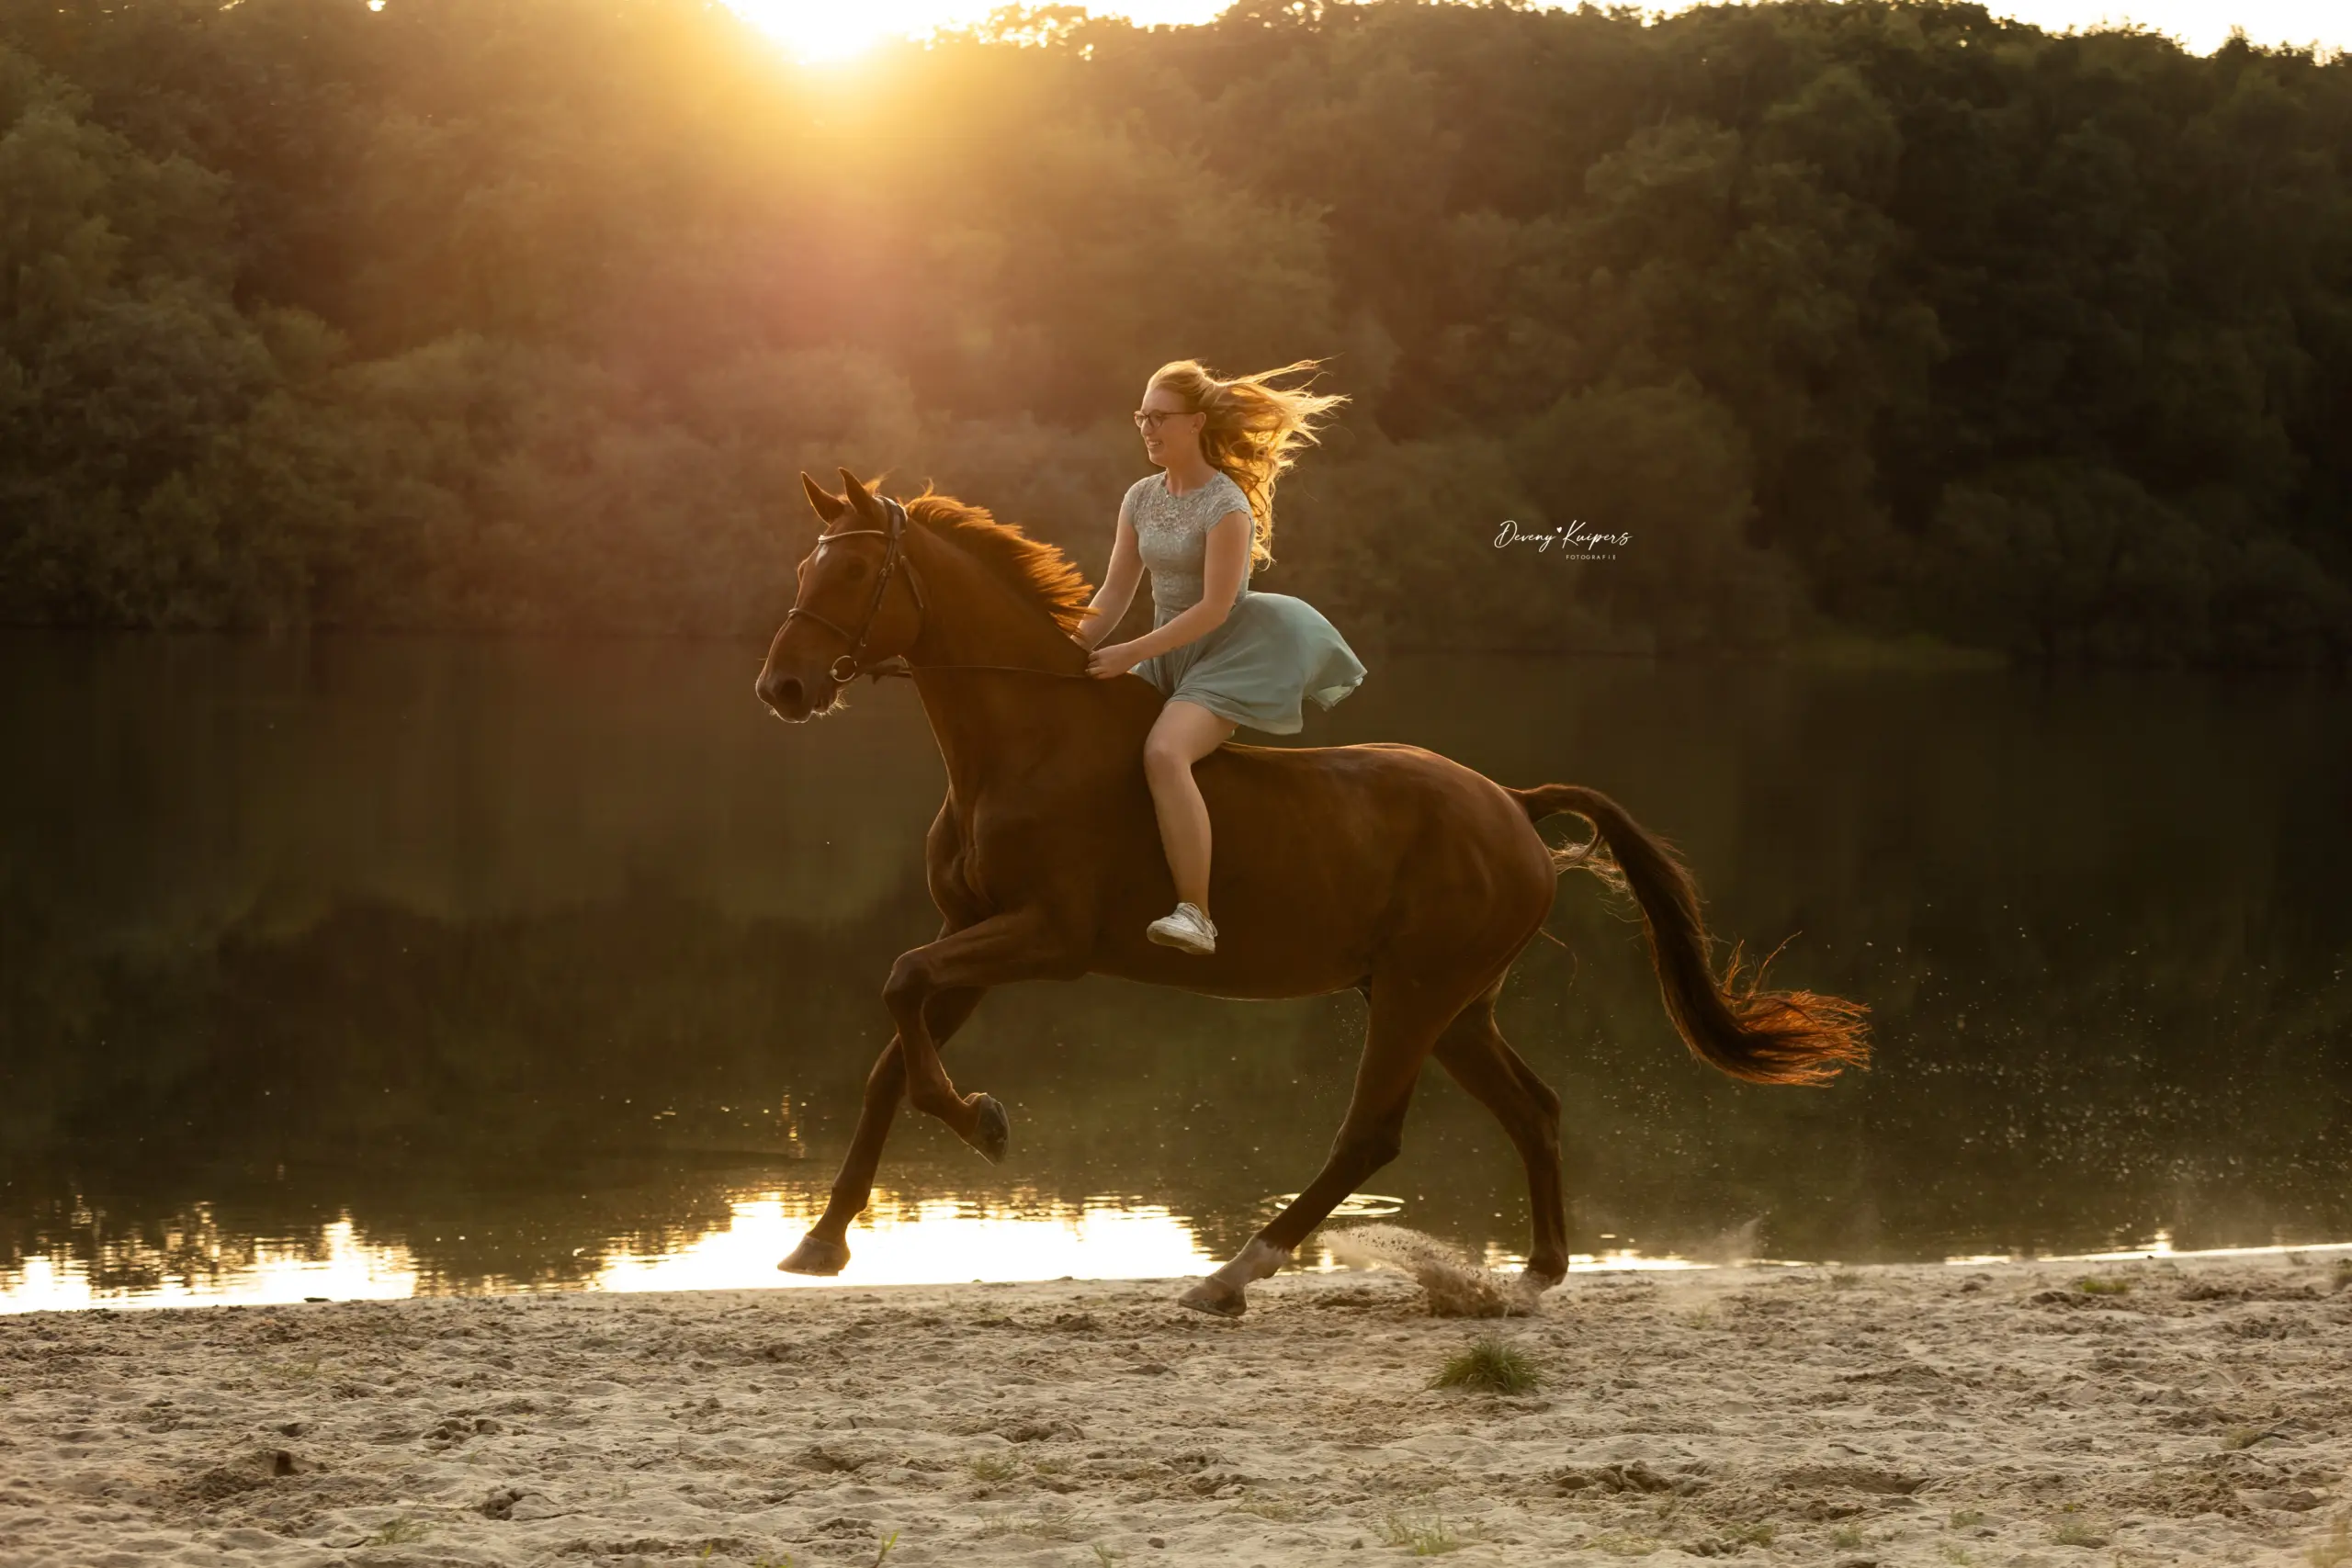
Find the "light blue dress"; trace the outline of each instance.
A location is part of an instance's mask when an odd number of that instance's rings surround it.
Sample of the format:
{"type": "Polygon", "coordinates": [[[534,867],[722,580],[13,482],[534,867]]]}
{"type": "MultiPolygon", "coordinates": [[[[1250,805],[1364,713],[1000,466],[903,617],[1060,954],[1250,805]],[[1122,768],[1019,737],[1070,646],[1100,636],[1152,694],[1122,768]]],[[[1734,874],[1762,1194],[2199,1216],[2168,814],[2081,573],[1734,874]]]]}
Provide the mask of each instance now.
{"type": "MultiPolygon", "coordinates": [[[[1142,661],[1134,668],[1169,700],[1191,701],[1238,725],[1271,734],[1296,734],[1303,727],[1302,698],[1311,698],[1327,711],[1354,690],[1368,671],[1335,627],[1309,604],[1294,596],[1252,591],[1245,576],[1225,621],[1191,642],[1142,661]]],[[[1227,513],[1251,511],[1242,487],[1222,471],[1197,491],[1171,497],[1163,470],[1136,482],[1127,494],[1127,509],[1152,585],[1156,629],[1203,598],[1207,530],[1227,513]]]]}

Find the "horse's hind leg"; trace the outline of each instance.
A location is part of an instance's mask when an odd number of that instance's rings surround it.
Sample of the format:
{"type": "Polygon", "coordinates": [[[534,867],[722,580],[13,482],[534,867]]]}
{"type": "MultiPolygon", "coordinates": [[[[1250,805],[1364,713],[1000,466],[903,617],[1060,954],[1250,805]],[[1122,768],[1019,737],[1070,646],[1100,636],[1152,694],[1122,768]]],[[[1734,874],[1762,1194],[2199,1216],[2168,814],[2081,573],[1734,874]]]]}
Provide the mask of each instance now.
{"type": "Polygon", "coordinates": [[[1530,1187],[1532,1244],[1524,1272],[1527,1281],[1543,1290],[1558,1284],[1567,1270],[1567,1238],[1559,1133],[1560,1100],[1503,1040],[1492,1013],[1501,981],[1497,983],[1462,1010],[1439,1038],[1432,1054],[1462,1088],[1495,1114],[1523,1158],[1530,1187]]]}
{"type": "MultiPolygon", "coordinates": [[[[847,1227],[867,1205],[881,1154],[905,1089],[906,1071],[899,1039],[894,1036],[870,1072],[857,1124],[824,1212],[790,1255],[776,1266],[781,1271],[826,1276],[841,1273],[851,1257],[845,1240],[847,1227]]],[[[943,1045],[968,1021],[987,989],[975,987],[936,992],[927,1000],[924,1015],[934,1041],[943,1045]]]]}
{"type": "Polygon", "coordinates": [[[1181,1303],[1219,1315],[1240,1316],[1246,1309],[1246,1286],[1280,1269],[1299,1245],[1360,1184],[1397,1156],[1402,1127],[1419,1075],[1439,1034],[1477,982],[1453,983],[1423,973],[1407,976],[1375,974],[1369,993],[1372,1016],[1350,1106],[1321,1172],[1295,1200],[1257,1234],[1234,1258],[1182,1293],[1181,1303]]]}

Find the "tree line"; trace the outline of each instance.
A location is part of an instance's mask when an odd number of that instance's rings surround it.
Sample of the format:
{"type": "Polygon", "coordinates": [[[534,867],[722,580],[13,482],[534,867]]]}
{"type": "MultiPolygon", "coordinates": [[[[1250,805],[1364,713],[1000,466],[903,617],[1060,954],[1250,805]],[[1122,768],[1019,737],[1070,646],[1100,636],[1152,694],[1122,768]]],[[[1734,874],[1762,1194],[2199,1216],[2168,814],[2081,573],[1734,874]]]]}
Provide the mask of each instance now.
{"type": "Polygon", "coordinates": [[[722,5],[684,0],[0,0],[0,621],[85,626],[469,627],[735,635],[773,630],[814,526],[796,478],[844,465],[904,494],[931,482],[1061,544],[1099,577],[1121,491],[1148,467],[1126,419],[1152,367],[1189,355],[1227,374],[1319,355],[1351,404],[1280,490],[1269,589],[1308,596],[1362,645],[1764,654],[1826,626],[1929,636],[2033,661],[2343,667],[2352,638],[2352,58],[2231,43],[2204,59],[2140,30],[2057,36],[1941,0],[1792,0],[1703,7],[1645,26],[1633,8],[1241,0],[1207,26],[1148,30],[1068,6],[1008,7],[979,27],[834,67],[798,67],[722,5]],[[1625,535],[1602,560],[1496,542],[1511,527],[1625,535]]]}

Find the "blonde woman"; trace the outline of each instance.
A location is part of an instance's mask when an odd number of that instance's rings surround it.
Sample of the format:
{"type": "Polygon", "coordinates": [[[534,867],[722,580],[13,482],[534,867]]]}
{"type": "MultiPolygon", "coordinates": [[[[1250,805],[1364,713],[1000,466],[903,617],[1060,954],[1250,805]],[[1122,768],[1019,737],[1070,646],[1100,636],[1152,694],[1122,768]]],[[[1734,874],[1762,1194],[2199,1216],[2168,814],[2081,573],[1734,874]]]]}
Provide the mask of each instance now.
{"type": "Polygon", "coordinates": [[[1250,570],[1272,560],[1272,492],[1295,446],[1317,439],[1311,421],[1348,399],[1270,386],[1271,378],[1317,366],[1306,360],[1253,376],[1221,381],[1195,360],[1166,364],[1151,377],[1134,419],[1158,472],[1136,482],[1123,499],[1110,565],[1075,638],[1092,652],[1087,672],[1108,679],[1136,669],[1167,699],[1144,747],[1146,772],[1180,903],[1146,931],[1151,941],[1198,955],[1214,953],[1217,935],[1207,904],[1212,846],[1209,814],[1191,770],[1242,725],[1274,735],[1301,730],[1303,696],[1330,709],[1361,683],[1366,669],[1328,620],[1303,599],[1250,589],[1250,570]],[[1125,615],[1143,569],[1152,576],[1154,629],[1136,639],[1102,649],[1095,645],[1125,615]]]}

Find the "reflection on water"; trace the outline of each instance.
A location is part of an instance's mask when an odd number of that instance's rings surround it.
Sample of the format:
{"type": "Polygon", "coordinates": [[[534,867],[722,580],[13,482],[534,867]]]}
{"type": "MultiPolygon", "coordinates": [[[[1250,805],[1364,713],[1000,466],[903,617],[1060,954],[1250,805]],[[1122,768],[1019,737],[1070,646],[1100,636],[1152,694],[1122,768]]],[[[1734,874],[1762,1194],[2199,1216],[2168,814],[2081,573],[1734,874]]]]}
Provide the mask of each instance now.
{"type": "Polygon", "coordinates": [[[249,1238],[224,1239],[210,1229],[209,1214],[198,1216],[205,1233],[196,1237],[170,1233],[170,1260],[136,1242],[101,1244],[97,1266],[64,1252],[25,1258],[0,1290],[0,1311],[25,1311],[111,1305],[243,1304],[405,1297],[418,1293],[423,1274],[406,1247],[364,1242],[347,1217],[321,1228],[315,1241],[300,1245],[249,1238]],[[153,1281],[135,1293],[107,1288],[102,1280],[133,1270],[153,1281]]]}
{"type": "MultiPolygon", "coordinates": [[[[758,647],[323,638],[284,646],[198,639],[11,637],[0,668],[0,1304],[792,1281],[774,1272],[840,1158],[867,1067],[890,1032],[877,995],[893,956],[935,932],[920,857],[943,774],[910,691],[861,687],[848,715],[792,730],[763,718],[748,691],[758,647]]],[[[2169,677],[1838,674],[1449,658],[1395,660],[1302,739],[1419,741],[1513,784],[1575,779],[1609,790],[1691,860],[1718,930],[1760,951],[1796,932],[1773,977],[1871,1004],[1880,1066],[1823,1092],[1740,1086],[1690,1062],[1667,1024],[1639,934],[1575,878],[1502,995],[1503,1031],[1563,1096],[1577,1245],[1589,1260],[1884,1259],[2319,1242],[2352,1234],[2352,996],[2344,980],[2352,942],[2352,703],[2335,689],[2169,677]]],[[[1356,995],[1236,1004],[1095,977],[995,992],[952,1046],[958,1084],[997,1093],[1015,1116],[1012,1160],[989,1168],[924,1117],[902,1117],[883,1167],[887,1190],[842,1283],[1198,1272],[1316,1170],[1338,1122],[1364,1021],[1356,995]]],[[[1355,1207],[1508,1261],[1526,1244],[1523,1177],[1493,1121],[1434,1069],[1418,1092],[1403,1156],[1355,1207]]]]}
{"type": "MultiPolygon", "coordinates": [[[[918,1285],[945,1282],[1002,1283],[1071,1278],[1153,1280],[1203,1274],[1223,1259],[1201,1246],[1194,1227],[1163,1206],[1097,1201],[1053,1213],[994,1211],[952,1199],[917,1199],[877,1190],[876,1209],[850,1233],[859,1286],[918,1285]]],[[[449,1288],[428,1274],[406,1245],[366,1242],[345,1216],[322,1228],[315,1241],[300,1247],[254,1241],[224,1249],[216,1236],[202,1253],[209,1267],[192,1273],[156,1272],[157,1285],[136,1292],[104,1292],[93,1283],[93,1269],[70,1257],[42,1256],[24,1259],[0,1284],[0,1313],[119,1306],[249,1305],[408,1297],[449,1288]]],[[[770,1192],[737,1197],[725,1224],[689,1238],[621,1239],[602,1253],[595,1271],[572,1288],[609,1292],[810,1288],[840,1282],[777,1272],[774,1263],[796,1244],[822,1209],[822,1198],[770,1192]]],[[[1741,1258],[1723,1265],[1615,1249],[1571,1256],[1570,1273],[1694,1270],[1724,1266],[1770,1267],[1778,1260],[1741,1258]]],[[[2055,1260],[2098,1262],[2175,1257],[2346,1251],[2352,1245],[2217,1248],[2184,1254],[2163,1231],[2143,1244],[2124,1249],[2062,1255],[2055,1260]]],[[[1341,1268],[1326,1247],[1310,1242],[1295,1268],[1329,1273],[1341,1268]]],[[[1525,1259],[1490,1244],[1480,1261],[1492,1269],[1516,1269],[1525,1259]]],[[[475,1292],[510,1292],[528,1288],[505,1279],[468,1282],[475,1292]]],[[[2007,1254],[1943,1258],[1957,1267],[2007,1261],[2007,1254]]],[[[118,1255],[105,1259],[111,1270],[156,1263],[118,1255]]]]}
{"type": "MultiPolygon", "coordinates": [[[[874,1208],[850,1234],[857,1284],[869,1286],[1088,1279],[1165,1279],[1203,1273],[1223,1260],[1202,1246],[1194,1227],[1165,1206],[1106,1201],[1009,1209],[877,1190],[874,1208]]],[[[300,1246],[262,1241],[226,1242],[213,1230],[196,1242],[175,1235],[171,1263],[131,1244],[101,1245],[96,1268],[58,1254],[28,1258],[0,1280],[0,1313],[96,1306],[242,1305],[403,1297],[450,1288],[430,1275],[407,1245],[365,1241],[346,1215],[321,1228],[314,1242],[300,1246]],[[103,1291],[93,1275],[145,1272],[157,1282],[134,1293],[103,1291]]],[[[765,1192],[731,1198],[726,1222],[691,1236],[619,1238],[601,1253],[595,1269],[572,1288],[616,1292],[812,1287],[838,1282],[780,1273],[775,1268],[824,1207],[821,1196],[765,1192]]],[[[1614,1251],[1573,1258],[1572,1271],[1698,1268],[1687,1260],[1614,1251]]],[[[1328,1272],[1340,1267],[1322,1247],[1309,1246],[1297,1267],[1328,1272]]],[[[1525,1258],[1489,1246],[1482,1260],[1490,1268],[1517,1268],[1525,1258]]],[[[528,1288],[506,1280],[468,1281],[462,1288],[506,1292],[528,1288]]],[[[1395,1210],[1351,1202],[1339,1218],[1395,1210]]]]}

